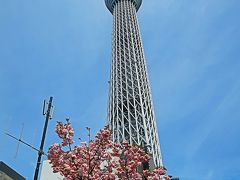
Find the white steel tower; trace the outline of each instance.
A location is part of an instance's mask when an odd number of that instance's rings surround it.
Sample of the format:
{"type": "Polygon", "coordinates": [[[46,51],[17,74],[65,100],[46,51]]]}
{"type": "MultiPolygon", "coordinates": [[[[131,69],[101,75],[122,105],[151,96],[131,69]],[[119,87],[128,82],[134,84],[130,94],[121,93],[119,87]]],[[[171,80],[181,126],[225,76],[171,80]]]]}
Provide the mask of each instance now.
{"type": "Polygon", "coordinates": [[[142,0],[105,0],[106,6],[113,15],[112,55],[111,74],[108,113],[108,124],[109,124],[113,134],[113,140],[119,143],[124,140],[128,140],[131,144],[135,144],[144,147],[148,147],[148,150],[152,155],[155,166],[163,166],[159,142],[156,122],[153,107],[146,65],[137,17],[136,13],[141,4],[142,0]]]}

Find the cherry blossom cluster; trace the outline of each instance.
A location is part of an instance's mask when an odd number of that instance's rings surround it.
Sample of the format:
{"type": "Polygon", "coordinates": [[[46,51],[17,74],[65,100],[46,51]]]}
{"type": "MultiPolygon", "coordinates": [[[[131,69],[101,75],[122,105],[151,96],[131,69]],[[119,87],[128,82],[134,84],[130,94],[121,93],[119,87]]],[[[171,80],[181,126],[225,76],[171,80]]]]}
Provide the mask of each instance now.
{"type": "Polygon", "coordinates": [[[82,141],[78,146],[71,147],[71,144],[73,144],[73,139],[74,131],[69,122],[65,123],[58,122],[56,126],[56,132],[62,140],[62,144],[54,144],[49,148],[48,157],[52,166],[54,172],[60,172],[64,176],[65,180],[113,180],[117,179],[126,180],[140,180],[144,179],[155,180],[169,180],[170,178],[164,174],[167,174],[163,168],[158,168],[151,171],[150,169],[143,170],[143,163],[148,163],[151,157],[140,147],[131,145],[126,141],[124,141],[120,144],[113,143],[111,139],[111,131],[106,127],[104,128],[96,135],[95,140],[92,140],[87,143],[82,141]],[[62,149],[67,145],[69,149],[66,151],[62,149]]]}
{"type": "Polygon", "coordinates": [[[64,124],[61,122],[57,122],[55,129],[55,131],[62,140],[62,146],[66,146],[74,143],[72,139],[74,135],[74,131],[70,123],[68,122],[64,124]]]}

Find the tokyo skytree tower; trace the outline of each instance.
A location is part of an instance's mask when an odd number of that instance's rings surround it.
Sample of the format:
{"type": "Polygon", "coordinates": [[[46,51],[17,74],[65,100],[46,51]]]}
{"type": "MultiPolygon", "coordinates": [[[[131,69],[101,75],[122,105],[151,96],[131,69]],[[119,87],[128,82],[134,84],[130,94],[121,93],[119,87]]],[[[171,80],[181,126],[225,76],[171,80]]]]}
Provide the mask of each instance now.
{"type": "Polygon", "coordinates": [[[163,166],[155,117],[153,108],[153,104],[150,89],[148,76],[141,38],[136,12],[140,7],[142,0],[105,0],[106,6],[113,15],[112,53],[111,73],[108,112],[108,123],[112,131],[114,141],[119,143],[124,140],[128,140],[132,144],[139,145],[148,149],[152,156],[155,166],[163,166]]]}

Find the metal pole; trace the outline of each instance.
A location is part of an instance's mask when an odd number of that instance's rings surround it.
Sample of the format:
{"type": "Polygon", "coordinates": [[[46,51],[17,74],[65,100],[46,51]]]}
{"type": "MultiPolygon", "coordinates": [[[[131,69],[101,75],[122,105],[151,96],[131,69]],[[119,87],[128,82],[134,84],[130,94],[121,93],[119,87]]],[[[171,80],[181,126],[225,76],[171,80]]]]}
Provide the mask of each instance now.
{"type": "Polygon", "coordinates": [[[50,99],[48,105],[48,110],[47,108],[45,123],[43,132],[42,137],[41,143],[38,153],[38,158],[35,170],[34,179],[35,180],[39,179],[38,178],[39,170],[41,162],[41,158],[43,154],[43,148],[46,134],[49,118],[50,120],[51,115],[50,112],[51,114],[52,103],[53,97],[50,97],[50,99]]]}

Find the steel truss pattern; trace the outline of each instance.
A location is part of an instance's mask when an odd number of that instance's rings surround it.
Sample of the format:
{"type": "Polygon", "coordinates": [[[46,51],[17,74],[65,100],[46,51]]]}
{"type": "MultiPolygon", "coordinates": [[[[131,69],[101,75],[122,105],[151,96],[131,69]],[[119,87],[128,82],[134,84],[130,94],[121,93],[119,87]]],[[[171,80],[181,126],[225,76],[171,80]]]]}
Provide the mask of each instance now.
{"type": "Polygon", "coordinates": [[[152,155],[155,166],[163,166],[159,142],[157,129],[153,107],[146,65],[137,17],[136,15],[139,3],[141,4],[141,0],[105,0],[107,6],[113,15],[113,25],[112,48],[112,55],[111,74],[108,111],[108,123],[113,132],[113,140],[119,143],[124,140],[128,140],[131,144],[135,144],[144,147],[148,147],[149,151],[152,155]]]}

